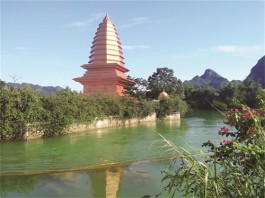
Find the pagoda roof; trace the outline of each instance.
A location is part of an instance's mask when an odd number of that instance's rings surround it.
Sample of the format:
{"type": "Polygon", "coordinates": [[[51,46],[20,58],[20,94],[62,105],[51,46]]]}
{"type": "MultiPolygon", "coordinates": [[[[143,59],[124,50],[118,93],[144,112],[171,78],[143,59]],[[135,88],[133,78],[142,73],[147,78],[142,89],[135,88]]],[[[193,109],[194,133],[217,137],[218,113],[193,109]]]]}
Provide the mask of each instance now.
{"type": "Polygon", "coordinates": [[[111,64],[115,63],[124,67],[125,67],[124,63],[124,59],[122,51],[121,43],[117,32],[115,26],[108,15],[106,15],[103,20],[99,25],[95,34],[94,40],[93,40],[89,58],[90,59],[88,63],[94,65],[98,64],[101,65],[104,63],[107,64],[111,64]]]}

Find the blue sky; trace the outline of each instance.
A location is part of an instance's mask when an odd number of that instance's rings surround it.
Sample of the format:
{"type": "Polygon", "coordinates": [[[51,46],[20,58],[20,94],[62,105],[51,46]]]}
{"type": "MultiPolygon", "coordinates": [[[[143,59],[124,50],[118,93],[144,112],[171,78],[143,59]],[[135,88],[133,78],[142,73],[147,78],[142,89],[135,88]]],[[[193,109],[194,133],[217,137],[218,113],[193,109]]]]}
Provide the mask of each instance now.
{"type": "Polygon", "coordinates": [[[168,67],[173,69],[175,76],[183,81],[192,79],[196,75],[202,75],[207,68],[211,68],[224,77],[230,80],[242,80],[249,74],[250,70],[264,54],[264,1],[195,1],[1,1],[1,79],[7,82],[15,81],[19,83],[25,82],[47,86],[68,86],[74,90],[82,90],[82,85],[71,79],[84,75],[85,70],[79,66],[89,61],[90,48],[97,29],[107,13],[117,29],[122,44],[126,67],[130,70],[129,75],[146,79],[159,67],[168,67]]]}

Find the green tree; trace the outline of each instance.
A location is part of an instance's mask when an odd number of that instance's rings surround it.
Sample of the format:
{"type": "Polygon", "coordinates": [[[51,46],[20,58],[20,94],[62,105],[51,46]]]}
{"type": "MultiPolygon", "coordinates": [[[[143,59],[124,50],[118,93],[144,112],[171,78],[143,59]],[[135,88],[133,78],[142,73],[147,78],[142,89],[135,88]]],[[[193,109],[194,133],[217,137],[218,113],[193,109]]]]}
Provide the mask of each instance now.
{"type": "Polygon", "coordinates": [[[261,84],[253,81],[246,81],[241,85],[239,86],[235,93],[235,97],[243,103],[244,103],[250,107],[253,108],[258,108],[260,99],[265,99],[265,93],[262,88],[261,84]]]}
{"type": "Polygon", "coordinates": [[[0,79],[0,90],[3,90],[5,87],[6,86],[5,82],[0,79]]]}
{"type": "Polygon", "coordinates": [[[148,79],[148,87],[147,85],[148,93],[149,97],[153,99],[157,99],[158,96],[163,90],[172,96],[178,96],[182,97],[183,95],[183,88],[181,80],[177,79],[174,75],[174,71],[173,70],[166,67],[162,68],[157,68],[157,71],[152,74],[148,79]]]}
{"type": "Polygon", "coordinates": [[[219,100],[227,104],[227,107],[232,107],[233,103],[232,104],[232,99],[235,98],[235,94],[236,92],[237,86],[231,83],[230,83],[226,86],[221,88],[219,92],[219,100]]]}
{"type": "Polygon", "coordinates": [[[146,99],[147,97],[147,93],[148,81],[142,78],[133,78],[130,76],[128,76],[128,80],[125,87],[125,94],[129,94],[129,95],[138,99],[146,99]],[[132,83],[133,82],[135,83],[132,83]]]}
{"type": "Polygon", "coordinates": [[[185,101],[189,104],[191,108],[206,109],[211,109],[213,108],[212,105],[217,98],[218,96],[218,92],[215,90],[211,88],[197,89],[190,88],[186,88],[185,91],[185,101]]]}

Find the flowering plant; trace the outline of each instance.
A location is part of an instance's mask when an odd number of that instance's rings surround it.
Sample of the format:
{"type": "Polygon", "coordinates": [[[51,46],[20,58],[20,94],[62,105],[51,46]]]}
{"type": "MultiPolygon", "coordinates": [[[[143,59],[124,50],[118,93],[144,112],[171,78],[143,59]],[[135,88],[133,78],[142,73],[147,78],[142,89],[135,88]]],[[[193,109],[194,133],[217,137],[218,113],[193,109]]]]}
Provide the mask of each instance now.
{"type": "Polygon", "coordinates": [[[183,196],[214,197],[265,197],[265,110],[265,106],[263,102],[260,109],[253,109],[241,104],[237,104],[237,108],[231,109],[225,114],[227,119],[223,122],[228,126],[221,127],[217,134],[223,137],[217,146],[210,141],[205,142],[202,146],[209,148],[209,154],[199,150],[195,155],[180,147],[172,146],[172,142],[166,141],[168,145],[172,147],[176,153],[174,162],[166,172],[163,180],[169,180],[169,184],[165,188],[171,194],[173,189],[183,192],[183,196]]]}

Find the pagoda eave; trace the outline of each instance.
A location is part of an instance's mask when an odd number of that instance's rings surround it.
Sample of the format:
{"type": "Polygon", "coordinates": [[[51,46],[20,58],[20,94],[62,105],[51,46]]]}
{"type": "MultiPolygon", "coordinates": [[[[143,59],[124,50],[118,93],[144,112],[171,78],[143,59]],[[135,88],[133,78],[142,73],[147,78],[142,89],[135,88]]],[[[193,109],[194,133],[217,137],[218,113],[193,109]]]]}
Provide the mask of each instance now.
{"type": "Polygon", "coordinates": [[[82,77],[78,78],[74,78],[73,80],[82,84],[85,83],[94,83],[105,84],[111,82],[124,82],[124,83],[128,81],[131,81],[126,79],[126,78],[119,77],[115,78],[100,78],[94,79],[82,77]]]}
{"type": "Polygon", "coordinates": [[[111,63],[102,65],[102,67],[98,67],[100,66],[97,64],[85,64],[81,66],[83,68],[89,70],[87,69],[92,69],[96,70],[97,69],[101,70],[103,68],[114,68],[120,71],[124,72],[128,72],[130,70],[125,67],[115,63],[113,64],[109,64],[111,63]]]}

